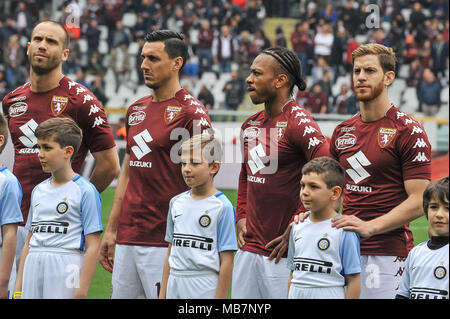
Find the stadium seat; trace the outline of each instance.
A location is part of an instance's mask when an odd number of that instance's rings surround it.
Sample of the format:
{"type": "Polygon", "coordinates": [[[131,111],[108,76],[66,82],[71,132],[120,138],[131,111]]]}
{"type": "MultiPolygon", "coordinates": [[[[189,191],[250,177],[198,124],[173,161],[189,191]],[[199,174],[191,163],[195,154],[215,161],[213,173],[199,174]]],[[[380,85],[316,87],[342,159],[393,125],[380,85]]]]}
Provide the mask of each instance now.
{"type": "Polygon", "coordinates": [[[441,91],[441,102],[443,103],[447,103],[447,107],[448,107],[449,99],[449,86],[445,86],[447,87],[443,87],[441,91]]]}
{"type": "Polygon", "coordinates": [[[88,47],[87,44],[87,40],[84,38],[80,38],[77,40],[79,45],[80,51],[81,53],[86,54],[87,52],[88,47]]]}
{"type": "Polygon", "coordinates": [[[400,78],[407,79],[409,77],[409,73],[410,65],[408,64],[402,64],[399,69],[398,73],[398,77],[400,78]]]}
{"type": "Polygon", "coordinates": [[[123,97],[117,94],[110,96],[110,97],[107,103],[107,107],[109,108],[116,109],[122,108],[126,108],[127,106],[123,97]]]}
{"type": "Polygon", "coordinates": [[[100,40],[99,45],[99,46],[98,50],[101,55],[104,55],[109,54],[109,49],[108,44],[106,40],[100,40]]]}
{"type": "Polygon", "coordinates": [[[416,88],[410,87],[409,87],[405,89],[403,94],[403,98],[399,107],[402,111],[408,114],[410,114],[414,113],[418,109],[419,103],[417,96],[416,88]]]}
{"type": "Polygon", "coordinates": [[[128,12],[123,14],[122,21],[124,27],[131,28],[136,24],[137,20],[137,15],[134,13],[128,12]]]}
{"type": "Polygon", "coordinates": [[[411,8],[403,8],[405,9],[401,9],[401,13],[403,17],[406,20],[404,21],[409,21],[412,10],[411,8]]]}
{"type": "Polygon", "coordinates": [[[131,42],[128,47],[128,53],[134,57],[135,56],[139,53],[140,48],[139,43],[135,42],[131,42]]]}
{"type": "Polygon", "coordinates": [[[98,25],[98,29],[100,30],[100,40],[107,40],[108,38],[109,29],[108,28],[106,25],[98,25]]]}

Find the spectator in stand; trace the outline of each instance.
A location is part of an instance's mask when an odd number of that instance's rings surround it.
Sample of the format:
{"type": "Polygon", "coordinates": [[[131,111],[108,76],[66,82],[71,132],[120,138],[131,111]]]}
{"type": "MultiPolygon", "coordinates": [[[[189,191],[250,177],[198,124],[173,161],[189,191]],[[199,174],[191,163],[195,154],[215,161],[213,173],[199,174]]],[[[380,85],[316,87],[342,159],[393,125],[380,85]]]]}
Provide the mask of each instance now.
{"type": "Polygon", "coordinates": [[[333,109],[332,113],[343,114],[347,114],[346,102],[349,97],[351,96],[351,92],[348,88],[348,85],[344,83],[344,84],[341,85],[341,88],[339,94],[334,97],[333,100],[333,109]]]}
{"type": "Polygon", "coordinates": [[[209,72],[212,70],[213,58],[212,51],[212,47],[214,39],[214,31],[211,29],[209,20],[203,20],[199,31],[198,38],[199,42],[198,47],[198,55],[200,70],[201,73],[205,72],[209,72]]]}
{"type": "Polygon", "coordinates": [[[88,89],[90,90],[89,84],[85,81],[85,76],[84,72],[81,68],[77,70],[76,77],[75,83],[76,82],[82,85],[88,89]]]}
{"type": "Polygon", "coordinates": [[[403,61],[405,64],[409,64],[414,59],[419,57],[419,54],[418,47],[414,39],[414,38],[413,34],[408,34],[406,37],[405,41],[405,45],[403,51],[403,61]]]}
{"type": "Polygon", "coordinates": [[[446,66],[446,60],[449,55],[449,43],[444,41],[444,37],[443,37],[442,33],[438,33],[435,41],[432,46],[431,50],[432,68],[433,73],[437,76],[444,75],[446,66]]]}
{"type": "Polygon", "coordinates": [[[305,22],[295,24],[295,29],[290,38],[292,44],[293,50],[299,58],[301,62],[302,73],[306,74],[307,67],[307,63],[308,55],[307,56],[308,46],[312,46],[312,41],[309,35],[309,24],[306,20],[305,22]]]}
{"type": "Polygon", "coordinates": [[[426,17],[422,10],[422,6],[420,2],[416,1],[413,5],[413,10],[410,15],[409,20],[410,24],[411,23],[413,31],[414,30],[419,30],[419,28],[422,28],[427,18],[426,17]]]}
{"type": "Polygon", "coordinates": [[[112,34],[111,42],[110,46],[111,48],[115,48],[119,46],[119,45],[123,43],[127,46],[129,45],[130,41],[130,36],[128,32],[129,31],[125,29],[121,20],[117,21],[116,22],[116,27],[112,34]]]}
{"type": "Polygon", "coordinates": [[[139,47],[136,54],[135,59],[135,68],[138,78],[138,85],[144,85],[145,83],[143,73],[141,69],[142,60],[142,56],[141,55],[142,49],[145,43],[145,39],[143,38],[138,38],[137,40],[139,47]]]}
{"type": "Polygon", "coordinates": [[[355,33],[358,29],[360,19],[359,18],[358,11],[355,9],[353,0],[348,0],[343,7],[340,12],[339,17],[340,20],[343,20],[345,28],[347,31],[355,33]]]}
{"type": "Polygon", "coordinates": [[[214,106],[215,100],[213,95],[210,90],[208,90],[207,86],[203,84],[200,89],[200,91],[197,97],[200,102],[205,106],[207,110],[210,110],[214,108],[214,106]]]}
{"type": "Polygon", "coordinates": [[[316,64],[313,68],[312,71],[312,77],[313,83],[315,83],[321,79],[322,79],[326,72],[331,72],[331,68],[323,56],[319,56],[316,64]]]}
{"type": "Polygon", "coordinates": [[[3,59],[5,67],[6,73],[6,77],[9,87],[13,88],[22,83],[26,82],[27,75],[27,71],[24,66],[26,61],[23,47],[20,46],[18,34],[14,34],[9,38],[9,42],[8,47],[4,48],[3,55],[3,59]]]}
{"type": "MultiPolygon", "coordinates": [[[[333,95],[332,92],[332,72],[330,71],[326,71],[321,79],[320,79],[316,82],[322,87],[322,91],[326,94],[327,100],[327,107],[329,104],[329,99],[331,99],[333,95]]],[[[328,113],[328,108],[327,111],[328,113]]]]}
{"type": "Polygon", "coordinates": [[[233,37],[230,31],[230,27],[227,25],[222,25],[220,34],[214,39],[212,49],[214,64],[219,65],[219,73],[231,73],[231,62],[233,59],[234,53],[237,47],[237,41],[233,37]]]}
{"type": "Polygon", "coordinates": [[[260,29],[255,32],[255,33],[252,40],[251,39],[250,50],[250,59],[253,61],[260,52],[265,49],[269,47],[270,47],[270,41],[265,35],[264,30],[260,29]]]}
{"type": "Polygon", "coordinates": [[[105,9],[105,23],[107,26],[109,30],[109,36],[108,43],[110,47],[112,42],[110,39],[110,37],[115,29],[116,25],[116,21],[118,21],[122,19],[123,12],[122,11],[123,6],[123,1],[121,0],[103,0],[104,5],[105,9]]]}
{"type": "Polygon", "coordinates": [[[335,83],[337,79],[341,74],[341,69],[344,65],[343,57],[344,55],[344,47],[345,49],[347,39],[346,38],[345,29],[342,25],[342,27],[338,27],[335,33],[332,47],[331,52],[332,52],[331,59],[331,66],[333,73],[333,83],[335,83]]]}
{"type": "Polygon", "coordinates": [[[305,109],[311,113],[317,114],[318,113],[322,114],[327,113],[327,106],[328,102],[327,99],[328,99],[320,84],[317,83],[313,85],[309,95],[308,96],[305,105],[304,104],[305,109]]]}
{"type": "Polygon", "coordinates": [[[133,39],[135,42],[139,38],[140,38],[144,37],[147,31],[148,31],[149,25],[148,19],[145,18],[143,14],[139,13],[138,15],[137,13],[137,20],[135,25],[131,28],[132,32],[133,39]]]}
{"type": "MultiPolygon", "coordinates": [[[[308,87],[304,90],[298,90],[295,100],[297,104],[303,107],[305,107],[306,102],[310,92],[310,88],[308,87]]],[[[307,78],[306,75],[303,79],[304,83],[307,83],[307,78]]]]}
{"type": "Polygon", "coordinates": [[[360,103],[356,98],[356,96],[352,93],[349,98],[345,101],[346,114],[350,114],[352,115],[357,113],[360,109],[360,103]]]}
{"type": "Polygon", "coordinates": [[[338,20],[338,15],[336,11],[334,9],[332,4],[327,4],[324,10],[321,11],[320,17],[324,19],[327,24],[336,24],[338,20]]]}
{"type": "Polygon", "coordinates": [[[115,138],[119,139],[120,140],[126,140],[127,133],[126,132],[126,122],[124,117],[120,118],[117,124],[118,128],[117,129],[114,133],[115,133],[115,138]]]}
{"type": "Polygon", "coordinates": [[[98,75],[102,76],[106,73],[101,61],[100,56],[100,54],[96,51],[94,51],[91,56],[91,58],[88,63],[86,70],[86,74],[93,75],[98,75]]]}
{"type": "Polygon", "coordinates": [[[23,1],[19,1],[17,5],[14,15],[16,23],[16,27],[21,35],[27,36],[30,31],[32,26],[35,21],[33,21],[32,16],[27,8],[27,4],[23,1]]]}
{"type": "Polygon", "coordinates": [[[441,87],[440,83],[436,78],[432,71],[428,68],[424,70],[423,77],[423,82],[421,83],[417,92],[417,96],[419,101],[419,113],[422,109],[425,116],[433,116],[437,114],[440,108],[441,104],[441,98],[440,100],[441,92],[441,87]]]}
{"type": "Polygon", "coordinates": [[[90,19],[89,25],[86,31],[85,38],[86,36],[87,46],[87,57],[89,61],[91,56],[94,51],[98,51],[100,40],[100,36],[101,32],[98,28],[98,22],[96,19],[92,19],[91,21],[90,19]]]}
{"type": "Polygon", "coordinates": [[[4,72],[0,70],[0,100],[3,100],[4,96],[10,91],[8,84],[5,77],[5,73],[4,72]]]}
{"type": "Polygon", "coordinates": [[[83,54],[80,47],[78,40],[74,39],[72,39],[69,43],[68,48],[70,53],[66,61],[62,65],[63,70],[62,68],[64,74],[76,74],[80,67],[83,54]]]}
{"type": "Polygon", "coordinates": [[[332,49],[334,38],[330,25],[323,25],[317,33],[314,39],[314,51],[316,58],[321,57],[325,59],[328,64],[331,64],[331,57],[332,49]]]}
{"type": "Polygon", "coordinates": [[[104,107],[106,105],[108,101],[108,97],[106,96],[104,88],[104,84],[102,74],[101,76],[100,74],[95,76],[93,83],[90,85],[90,89],[92,92],[97,98],[101,103],[104,107]]]}
{"type": "Polygon", "coordinates": [[[85,9],[88,13],[87,14],[90,20],[92,19],[96,19],[98,21],[102,21],[103,17],[103,13],[104,9],[103,2],[102,0],[88,0],[88,3],[86,4],[85,9]]]}
{"type": "MultiPolygon", "coordinates": [[[[223,92],[225,92],[225,105],[227,110],[231,110],[236,111],[243,99],[245,92],[245,84],[243,80],[238,77],[238,73],[234,70],[231,74],[231,80],[227,81],[224,87],[223,92]]],[[[236,121],[236,116],[232,116],[232,121],[236,121]]]]}
{"type": "Polygon", "coordinates": [[[121,43],[118,47],[112,49],[110,56],[109,65],[113,72],[115,77],[116,88],[116,92],[118,91],[120,86],[123,82],[125,85],[127,80],[129,77],[131,64],[130,66],[130,59],[129,55],[127,51],[127,46],[125,43],[121,43]]]}
{"type": "Polygon", "coordinates": [[[418,87],[423,77],[423,73],[425,68],[420,62],[420,60],[421,59],[417,58],[412,61],[410,65],[408,79],[407,77],[406,82],[408,87],[418,87]]]}
{"type": "Polygon", "coordinates": [[[245,21],[247,25],[247,28],[250,33],[254,33],[257,30],[262,28],[262,25],[261,21],[258,16],[259,8],[256,0],[248,0],[247,3],[247,7],[245,11],[245,17],[246,15],[245,21]]]}
{"type": "Polygon", "coordinates": [[[303,18],[302,20],[308,22],[310,30],[315,31],[316,29],[317,24],[319,23],[320,15],[317,9],[317,4],[313,2],[309,2],[307,6],[307,10],[306,14],[303,18]]]}
{"type": "Polygon", "coordinates": [[[287,47],[287,41],[285,36],[281,25],[280,25],[276,28],[275,33],[275,37],[273,41],[273,46],[276,46],[287,47]]]}

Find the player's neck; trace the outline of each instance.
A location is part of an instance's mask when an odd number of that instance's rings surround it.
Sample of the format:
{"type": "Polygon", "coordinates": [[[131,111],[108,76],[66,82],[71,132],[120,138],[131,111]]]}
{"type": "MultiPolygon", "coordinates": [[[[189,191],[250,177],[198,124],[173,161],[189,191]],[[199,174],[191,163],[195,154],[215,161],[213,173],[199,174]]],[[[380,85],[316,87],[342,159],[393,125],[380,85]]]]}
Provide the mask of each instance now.
{"type": "Polygon", "coordinates": [[[173,98],[177,92],[181,89],[181,86],[177,77],[172,78],[174,79],[170,79],[168,83],[163,85],[157,89],[153,89],[153,101],[156,102],[162,102],[173,98]]]}
{"type": "Polygon", "coordinates": [[[218,192],[218,191],[214,186],[213,180],[211,180],[206,183],[192,188],[190,193],[193,199],[199,200],[207,198],[212,196],[218,192]]]}
{"type": "Polygon", "coordinates": [[[316,210],[318,211],[311,212],[310,217],[311,222],[321,222],[330,219],[334,217],[338,214],[332,207],[333,206],[329,205],[321,210],[316,210]]]}
{"type": "Polygon", "coordinates": [[[60,68],[56,68],[50,72],[46,74],[40,75],[36,73],[31,69],[30,73],[31,91],[36,93],[45,92],[49,91],[57,87],[58,87],[60,81],[64,76],[60,68]]]}
{"type": "Polygon", "coordinates": [[[57,187],[65,184],[74,178],[76,175],[71,166],[71,164],[67,165],[56,171],[52,172],[52,176],[51,185],[57,187]]]}
{"type": "Polygon", "coordinates": [[[386,90],[376,98],[372,100],[363,102],[362,100],[360,103],[360,109],[361,119],[365,122],[371,122],[376,121],[384,117],[391,106],[387,92],[386,90]]]}
{"type": "Polygon", "coordinates": [[[278,115],[282,112],[283,108],[291,99],[292,98],[283,94],[278,94],[276,97],[270,100],[265,102],[265,111],[268,116],[273,117],[277,116],[278,115]]]}

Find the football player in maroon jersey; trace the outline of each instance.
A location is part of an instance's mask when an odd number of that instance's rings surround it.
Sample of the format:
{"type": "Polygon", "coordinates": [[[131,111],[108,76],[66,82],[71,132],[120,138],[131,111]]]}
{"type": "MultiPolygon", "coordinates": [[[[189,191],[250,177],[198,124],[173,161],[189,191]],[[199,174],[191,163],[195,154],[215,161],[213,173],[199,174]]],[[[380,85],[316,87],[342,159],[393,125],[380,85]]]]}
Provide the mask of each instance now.
{"type": "Polygon", "coordinates": [[[431,177],[431,147],[423,126],[391,103],[388,96],[388,88],[395,79],[395,53],[391,48],[378,44],[364,44],[352,53],[354,93],[360,104],[360,112],[335,128],[330,145],[330,152],[340,163],[346,172],[344,190],[343,215],[335,218],[333,225],[338,228],[358,232],[361,237],[362,270],[361,277],[362,287],[361,298],[394,298],[404,267],[404,262],[413,245],[413,237],[409,227],[409,222],[423,215],[422,195],[431,177]]]}
{"type": "Polygon", "coordinates": [[[246,80],[250,97],[254,104],[264,103],[264,110],[255,114],[245,121],[242,126],[241,143],[243,147],[243,162],[239,179],[236,224],[237,229],[239,250],[236,255],[233,275],[232,298],[285,298],[287,294],[289,271],[286,264],[285,254],[289,243],[283,237],[294,215],[300,211],[304,210],[297,195],[300,189],[301,169],[306,162],[313,158],[321,156],[329,156],[329,145],[312,116],[292,99],[294,85],[303,91],[306,85],[301,76],[300,61],[295,53],[285,48],[277,47],[264,50],[255,59],[251,67],[251,73],[246,80]]]}
{"type": "Polygon", "coordinates": [[[102,241],[100,261],[104,268],[112,273],[112,298],[158,298],[159,290],[168,244],[165,240],[166,225],[170,199],[188,189],[183,179],[180,167],[173,157],[173,148],[178,153],[179,134],[172,134],[181,129],[188,136],[182,136],[181,140],[194,134],[199,134],[210,127],[210,119],[204,106],[180,86],[179,73],[187,59],[187,46],[181,34],[166,30],[159,30],[148,34],[141,53],[143,60],[141,66],[146,85],[153,90],[152,94],[138,100],[129,107],[126,118],[127,146],[123,167],[115,193],[113,205],[102,241]]]}
{"type": "MultiPolygon", "coordinates": [[[[74,170],[79,173],[88,151],[90,151],[97,163],[89,181],[101,192],[108,186],[118,173],[120,169],[118,156],[112,133],[103,109],[94,94],[85,87],[71,80],[62,73],[62,63],[67,60],[69,53],[69,36],[61,24],[51,21],[45,21],[39,23],[33,28],[30,41],[27,45],[27,53],[30,64],[30,81],[26,83],[7,94],[3,100],[3,112],[7,118],[15,153],[14,172],[21,184],[23,192],[23,198],[21,208],[25,223],[27,219],[29,209],[31,192],[35,186],[51,175],[43,172],[38,157],[37,139],[34,134],[35,129],[41,122],[54,117],[71,117],[83,131],[83,139],[81,147],[72,163],[74,170]]],[[[24,227],[19,227],[16,257],[18,263],[27,232],[24,227]]]]}

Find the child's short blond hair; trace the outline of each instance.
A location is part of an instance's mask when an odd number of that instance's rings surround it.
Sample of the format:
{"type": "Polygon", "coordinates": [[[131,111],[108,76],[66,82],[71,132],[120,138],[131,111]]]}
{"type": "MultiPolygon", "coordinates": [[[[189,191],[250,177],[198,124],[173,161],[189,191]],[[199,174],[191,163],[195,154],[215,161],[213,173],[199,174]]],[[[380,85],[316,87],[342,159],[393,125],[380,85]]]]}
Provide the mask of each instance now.
{"type": "Polygon", "coordinates": [[[396,58],[395,53],[393,49],[377,43],[371,43],[365,44],[360,45],[357,49],[352,52],[352,63],[353,65],[356,58],[368,55],[374,55],[378,56],[380,64],[384,72],[385,73],[389,71],[395,71],[396,63],[396,58]]]}
{"type": "Polygon", "coordinates": [[[198,134],[193,136],[188,140],[182,143],[178,153],[181,155],[187,152],[191,155],[200,152],[202,159],[211,164],[214,162],[221,162],[222,154],[222,150],[221,145],[217,139],[211,134],[198,134]]]}
{"type": "Polygon", "coordinates": [[[62,147],[69,146],[73,147],[74,151],[71,159],[73,159],[79,148],[81,144],[83,135],[82,131],[76,123],[72,119],[68,118],[51,118],[39,124],[35,131],[35,135],[37,139],[43,139],[53,137],[55,141],[62,147]]]}

